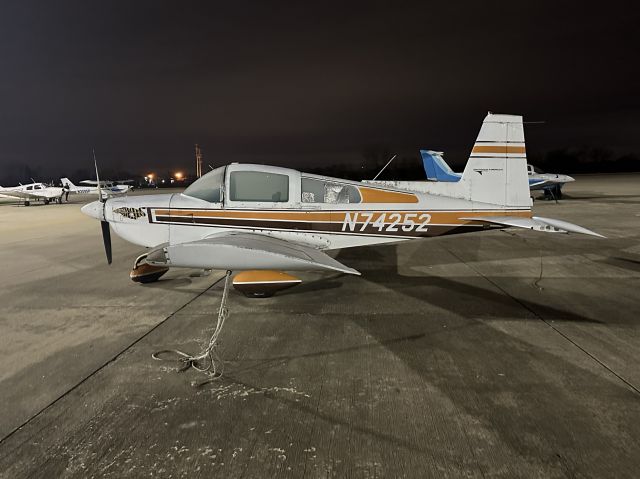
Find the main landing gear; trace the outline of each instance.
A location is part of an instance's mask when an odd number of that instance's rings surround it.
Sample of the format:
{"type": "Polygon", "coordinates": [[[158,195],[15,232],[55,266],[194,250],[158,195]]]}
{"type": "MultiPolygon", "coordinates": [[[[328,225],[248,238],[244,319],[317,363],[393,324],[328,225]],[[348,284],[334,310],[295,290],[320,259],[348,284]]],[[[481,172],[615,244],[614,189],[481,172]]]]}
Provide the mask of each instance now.
{"type": "MultiPolygon", "coordinates": [[[[233,284],[234,288],[249,298],[265,298],[273,296],[276,293],[283,290],[300,284],[302,280],[290,274],[281,271],[269,270],[251,270],[238,273],[233,279],[233,284]]],[[[149,253],[145,253],[136,258],[130,274],[130,279],[135,282],[146,284],[151,283],[156,281],[168,271],[170,267],[152,265],[146,262],[149,253]]]]}
{"type": "Polygon", "coordinates": [[[281,271],[263,270],[255,270],[253,271],[244,271],[237,274],[233,280],[233,286],[239,291],[249,298],[264,298],[273,296],[277,292],[295,286],[301,283],[301,279],[281,271]]]}

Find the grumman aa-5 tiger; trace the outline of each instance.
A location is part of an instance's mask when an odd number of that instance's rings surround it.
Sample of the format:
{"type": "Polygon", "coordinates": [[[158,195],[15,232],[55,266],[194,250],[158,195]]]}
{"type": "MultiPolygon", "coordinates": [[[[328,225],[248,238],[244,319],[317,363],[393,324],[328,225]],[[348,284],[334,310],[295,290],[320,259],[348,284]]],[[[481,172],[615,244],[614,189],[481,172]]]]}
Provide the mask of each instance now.
{"type": "Polygon", "coordinates": [[[601,235],[569,222],[532,216],[522,116],[490,114],[486,116],[461,179],[454,183],[416,182],[359,182],[303,173],[292,169],[248,164],[233,164],[215,169],[197,180],[182,193],[105,199],[83,206],[82,212],[101,221],[107,257],[111,263],[110,227],[123,239],[150,249],[135,260],[131,278],[139,282],[154,282],[171,267],[218,269],[237,272],[233,284],[245,293],[257,296],[266,296],[281,288],[297,284],[301,280],[283,271],[317,270],[334,271],[357,275],[361,273],[326,255],[327,250],[396,242],[435,236],[476,232],[489,228],[515,227],[547,232],[601,235]]]}

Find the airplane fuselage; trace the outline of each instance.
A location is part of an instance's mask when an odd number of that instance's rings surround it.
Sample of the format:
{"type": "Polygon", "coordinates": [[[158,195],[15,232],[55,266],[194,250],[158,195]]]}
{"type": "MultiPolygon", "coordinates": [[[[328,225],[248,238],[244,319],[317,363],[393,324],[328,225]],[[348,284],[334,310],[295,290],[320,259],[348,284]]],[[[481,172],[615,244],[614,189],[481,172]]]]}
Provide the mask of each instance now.
{"type": "MultiPolygon", "coordinates": [[[[382,187],[356,182],[305,174],[284,168],[262,167],[265,171],[287,176],[289,181],[288,197],[286,201],[234,201],[228,178],[241,165],[230,165],[223,186],[224,192],[215,203],[184,194],[151,195],[108,199],[104,205],[96,204],[96,208],[104,208],[105,218],[117,234],[128,241],[146,247],[153,247],[163,243],[176,244],[200,240],[217,233],[233,230],[258,233],[290,241],[307,244],[320,249],[333,249],[372,244],[395,242],[416,238],[469,232],[487,228],[484,224],[458,218],[478,216],[531,216],[530,207],[511,208],[454,198],[382,187]],[[303,189],[313,189],[313,182],[321,183],[320,198],[303,189]]],[[[261,167],[253,164],[252,171],[261,167]]]]}

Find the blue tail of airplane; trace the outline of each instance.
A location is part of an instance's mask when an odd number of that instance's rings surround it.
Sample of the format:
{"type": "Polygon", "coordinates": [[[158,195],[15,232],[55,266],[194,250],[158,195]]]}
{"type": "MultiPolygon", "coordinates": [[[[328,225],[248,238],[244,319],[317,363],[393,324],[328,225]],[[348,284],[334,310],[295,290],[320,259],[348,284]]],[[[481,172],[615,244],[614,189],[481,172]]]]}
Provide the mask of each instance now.
{"type": "MultiPolygon", "coordinates": [[[[428,180],[432,181],[447,182],[459,182],[463,174],[454,172],[444,160],[442,152],[438,152],[430,150],[420,150],[421,155],[425,172],[428,180]]],[[[533,178],[528,178],[529,187],[535,189],[539,189],[556,188],[555,184],[547,186],[547,181],[543,179],[533,178]]]]}
{"type": "Polygon", "coordinates": [[[462,174],[454,172],[444,160],[442,152],[438,152],[430,150],[419,150],[422,158],[424,169],[428,179],[433,181],[448,182],[458,182],[461,178],[462,174]]]}

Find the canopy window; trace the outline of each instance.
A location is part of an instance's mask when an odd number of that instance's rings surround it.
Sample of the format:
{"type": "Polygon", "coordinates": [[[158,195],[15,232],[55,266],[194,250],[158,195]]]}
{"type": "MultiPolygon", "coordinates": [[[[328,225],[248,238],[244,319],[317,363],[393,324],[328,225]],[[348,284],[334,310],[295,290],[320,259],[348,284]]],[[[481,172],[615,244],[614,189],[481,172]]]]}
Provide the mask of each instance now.
{"type": "Polygon", "coordinates": [[[289,202],[289,176],[285,175],[265,172],[245,171],[235,171],[230,174],[230,201],[253,202],[289,202]]]}
{"type": "Polygon", "coordinates": [[[340,204],[361,203],[361,197],[356,186],[338,183],[324,180],[307,178],[302,178],[301,183],[301,201],[304,203],[319,203],[340,204]]]}

